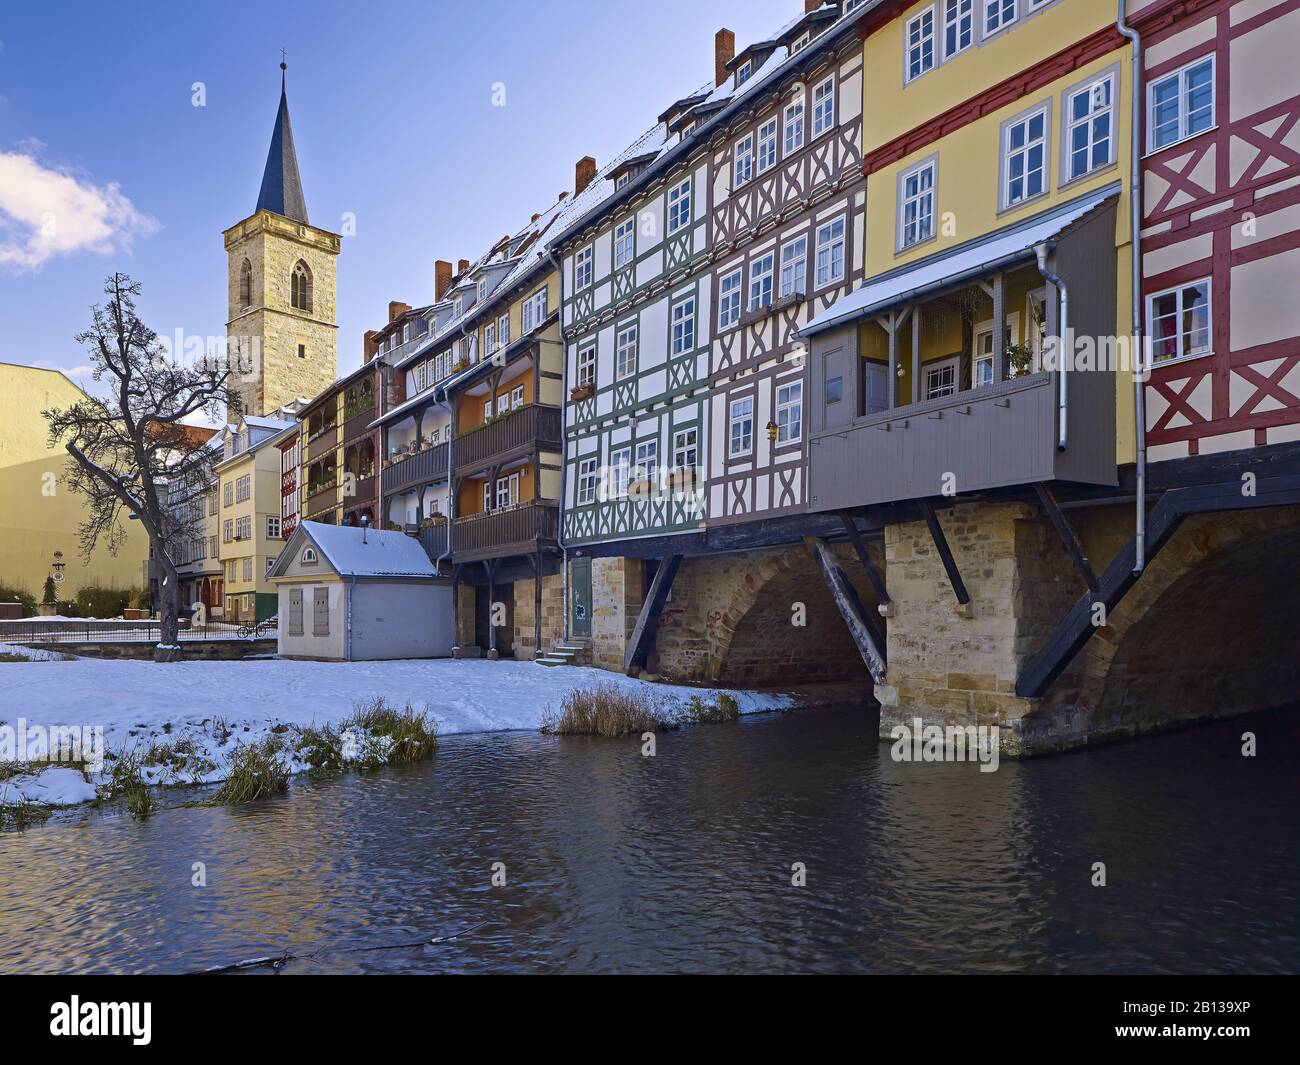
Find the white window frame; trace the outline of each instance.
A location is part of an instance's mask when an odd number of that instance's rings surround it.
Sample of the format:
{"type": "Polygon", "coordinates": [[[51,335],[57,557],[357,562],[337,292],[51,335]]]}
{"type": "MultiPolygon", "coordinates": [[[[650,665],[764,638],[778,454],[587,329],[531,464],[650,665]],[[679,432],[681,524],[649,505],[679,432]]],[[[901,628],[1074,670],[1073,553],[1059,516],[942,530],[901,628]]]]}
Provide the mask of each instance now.
{"type": "Polygon", "coordinates": [[[593,342],[581,348],[577,351],[576,374],[576,382],[578,387],[595,384],[596,370],[596,344],[593,342]]]}
{"type": "Polygon", "coordinates": [[[636,481],[649,480],[653,487],[658,471],[658,442],[656,438],[639,442],[635,446],[635,460],[633,466],[636,481]]]}
{"type": "Polygon", "coordinates": [[[736,142],[733,152],[733,189],[739,189],[753,178],[754,155],[754,138],[752,133],[736,142]]]}
{"type": "Polygon", "coordinates": [[[784,156],[789,156],[803,147],[805,135],[805,104],[802,97],[784,108],[783,119],[784,126],[783,133],[783,140],[784,156]]]}
{"type": "Polygon", "coordinates": [[[802,381],[794,381],[784,384],[778,384],[776,390],[775,420],[777,427],[776,446],[800,442],[802,435],[802,381]],[[789,428],[791,424],[797,425],[797,430],[792,432],[789,428]]]}
{"type": "Polygon", "coordinates": [[[273,539],[281,539],[281,518],[277,515],[266,515],[266,538],[273,539]]]}
{"type": "Polygon", "coordinates": [[[620,269],[632,263],[635,258],[635,220],[632,216],[616,226],[614,236],[614,269],[620,269]]]}
{"type": "Polygon", "coordinates": [[[1217,102],[1216,84],[1217,62],[1214,52],[1195,60],[1161,77],[1151,80],[1147,87],[1147,154],[1154,153],[1216,128],[1217,123],[1215,113],[1217,102]],[[1209,111],[1210,121],[1208,126],[1192,131],[1188,128],[1191,112],[1187,105],[1187,79],[1190,73],[1208,64],[1210,71],[1209,87],[1210,91],[1209,111]],[[1157,145],[1155,141],[1157,130],[1156,114],[1156,93],[1158,88],[1171,82],[1177,87],[1177,134],[1173,139],[1157,145]]]}
{"type": "Polygon", "coordinates": [[[1000,194],[1000,207],[1004,210],[1033,200],[1050,192],[1050,133],[1051,117],[1048,102],[1044,103],[1006,122],[1002,131],[1002,178],[1000,194]],[[1011,200],[1012,164],[1014,159],[1023,156],[1025,161],[1020,178],[1024,186],[1022,194],[1017,200],[1011,200]],[[1030,156],[1036,146],[1041,156],[1039,165],[1041,186],[1037,192],[1029,192],[1030,156]],[[1029,135],[1029,125],[1036,117],[1041,119],[1043,132],[1041,138],[1031,139],[1029,135]],[[1025,127],[1025,140],[1021,146],[1013,148],[1011,142],[1013,131],[1021,126],[1025,127]]]}
{"type": "Polygon", "coordinates": [[[1109,72],[1067,92],[1064,107],[1064,141],[1062,148],[1064,163],[1063,184],[1080,179],[1114,163],[1116,158],[1116,137],[1117,131],[1116,96],[1117,80],[1114,72],[1109,72]],[[1103,86],[1108,86],[1110,102],[1102,109],[1094,109],[1091,104],[1087,115],[1079,120],[1074,113],[1074,102],[1080,96],[1086,94],[1092,95],[1103,86]],[[1094,163],[1092,159],[1095,143],[1093,139],[1093,123],[1103,112],[1107,117],[1107,158],[1102,162],[1094,163]],[[1074,168],[1074,131],[1082,126],[1088,129],[1087,154],[1087,166],[1077,173],[1074,168]]]}
{"type": "Polygon", "coordinates": [[[595,457],[580,459],[578,465],[576,495],[576,505],[586,505],[595,502],[596,494],[597,467],[598,461],[595,457]]]}
{"type": "Polygon", "coordinates": [[[496,397],[496,415],[500,416],[506,413],[510,410],[510,397],[509,393],[502,393],[496,397]]]}
{"type": "Polygon", "coordinates": [[[497,510],[515,506],[519,503],[519,496],[520,476],[517,471],[497,479],[495,497],[497,510]]]}
{"type": "Polygon", "coordinates": [[[920,245],[933,238],[936,232],[935,219],[937,212],[937,160],[933,157],[908,168],[899,175],[899,210],[897,236],[897,247],[902,250],[920,245]],[[908,240],[908,207],[913,204],[919,205],[914,225],[918,227],[914,239],[908,240]],[[919,227],[923,216],[919,206],[929,199],[928,218],[928,231],[922,234],[919,227]],[[920,177],[927,169],[930,173],[930,183],[928,188],[921,188],[920,177]],[[912,195],[907,194],[908,181],[913,178],[917,178],[917,191],[912,195]]]}
{"type": "Polygon", "coordinates": [[[806,294],[807,284],[807,261],[808,235],[806,232],[782,245],[780,264],[780,294],[782,298],[796,294],[801,295],[806,294]]]}
{"type": "Polygon", "coordinates": [[[956,394],[960,389],[960,356],[953,356],[927,363],[922,366],[923,379],[922,396],[923,400],[942,398],[956,394]],[[931,391],[930,374],[951,370],[952,377],[951,388],[945,391],[931,391]]]}
{"type": "Polygon", "coordinates": [[[741,316],[743,285],[742,270],[738,267],[720,278],[719,284],[718,327],[721,331],[738,323],[741,316]]]}
{"type": "Polygon", "coordinates": [[[750,395],[730,401],[729,405],[728,432],[728,458],[752,456],[753,447],[754,397],[750,395]],[[735,431],[740,427],[740,432],[735,431]]]}
{"type": "Polygon", "coordinates": [[[945,61],[963,52],[972,46],[976,41],[974,0],[942,0],[943,7],[942,32],[943,55],[945,61]],[[963,35],[962,30],[963,22],[965,26],[965,44],[961,43],[963,35]],[[955,42],[950,48],[950,37],[955,33],[955,42]]]}
{"type": "Polygon", "coordinates": [[[616,333],[615,358],[615,381],[636,375],[639,341],[639,323],[634,323],[617,328],[616,333]]]}
{"type": "Polygon", "coordinates": [[[673,457],[673,464],[675,469],[695,469],[698,465],[699,458],[698,443],[698,427],[691,426],[674,432],[673,457]],[[685,461],[689,457],[690,461],[685,461]]]}
{"type": "Polygon", "coordinates": [[[752,311],[771,306],[774,299],[775,283],[775,251],[769,251],[751,261],[747,308],[752,311]]]}
{"type": "Polygon", "coordinates": [[[696,333],[695,329],[696,301],[693,295],[673,305],[671,315],[671,351],[674,356],[684,354],[694,350],[696,333]]]}
{"type": "Polygon", "coordinates": [[[1213,355],[1214,346],[1214,315],[1212,278],[1206,277],[1185,283],[1148,295],[1146,299],[1146,336],[1151,339],[1150,356],[1152,365],[1168,365],[1173,363],[1213,355]],[[1187,290],[1204,288],[1206,303],[1206,343],[1204,348],[1188,351],[1185,346],[1186,335],[1181,320],[1187,312],[1183,297],[1187,290]],[[1155,335],[1155,300],[1171,295],[1175,295],[1175,309],[1174,314],[1179,326],[1176,335],[1175,354],[1157,358],[1154,351],[1155,335]]]}
{"type": "Polygon", "coordinates": [[[847,228],[845,216],[840,216],[818,226],[816,236],[816,269],[815,288],[819,289],[831,285],[840,283],[844,280],[846,269],[846,236],[847,228]]]}
{"type": "Polygon", "coordinates": [[[775,166],[777,161],[778,117],[774,115],[759,126],[757,135],[755,173],[760,175],[775,166]]]}
{"type": "Polygon", "coordinates": [[[508,311],[499,317],[497,324],[497,342],[500,347],[504,348],[508,345],[510,336],[509,323],[509,313],[508,311]]]}
{"type": "Polygon", "coordinates": [[[575,291],[581,291],[592,285],[594,274],[594,245],[588,245],[576,253],[574,264],[574,283],[575,291]]]}
{"type": "Polygon", "coordinates": [[[1019,17],[1019,0],[982,0],[982,19],[981,28],[982,36],[986,38],[1007,28],[1017,21],[1019,17]]]}
{"type": "Polygon", "coordinates": [[[691,179],[687,178],[669,192],[668,197],[668,223],[667,232],[670,236],[691,222],[691,179]]]}
{"type": "Polygon", "coordinates": [[[484,330],[484,351],[485,355],[490,355],[494,353],[497,347],[496,334],[496,327],[494,322],[485,323],[484,330]]]}
{"type": "MultiPolygon", "coordinates": [[[[990,365],[991,371],[996,369],[996,347],[991,344],[988,356],[984,356],[981,351],[981,339],[985,336],[992,338],[994,330],[994,322],[990,319],[974,325],[972,331],[971,372],[971,389],[986,386],[979,379],[979,366],[986,362],[990,365]]],[[[1006,315],[1006,329],[1005,346],[1011,346],[1019,334],[1019,312],[1011,312],[1006,315]]],[[[996,383],[991,372],[988,384],[996,383]]]]}
{"type": "Polygon", "coordinates": [[[937,56],[936,22],[934,5],[919,12],[906,23],[904,35],[904,82],[910,83],[934,68],[937,56]]]}
{"type": "Polygon", "coordinates": [[[523,383],[515,386],[511,389],[509,397],[510,401],[510,409],[515,410],[525,405],[524,387],[523,383]]]}
{"type": "Polygon", "coordinates": [[[628,445],[611,452],[610,463],[607,473],[606,498],[613,499],[623,499],[627,497],[631,471],[631,449],[628,445]]]}
{"type": "Polygon", "coordinates": [[[835,89],[835,79],[833,75],[814,88],[812,95],[813,104],[811,137],[814,139],[833,128],[835,124],[836,94],[835,89]]]}

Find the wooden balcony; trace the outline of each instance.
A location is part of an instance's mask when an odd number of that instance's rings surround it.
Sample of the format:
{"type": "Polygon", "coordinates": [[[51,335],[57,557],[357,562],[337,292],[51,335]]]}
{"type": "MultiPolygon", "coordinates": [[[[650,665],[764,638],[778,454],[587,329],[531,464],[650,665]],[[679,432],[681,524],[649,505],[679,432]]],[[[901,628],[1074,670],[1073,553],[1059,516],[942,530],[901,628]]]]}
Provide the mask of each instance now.
{"type": "Polygon", "coordinates": [[[345,504],[350,507],[373,501],[375,497],[378,478],[372,474],[367,477],[359,477],[353,484],[353,491],[350,496],[345,494],[345,504]]]}
{"type": "Polygon", "coordinates": [[[393,463],[382,471],[383,492],[385,496],[402,492],[414,487],[447,479],[448,473],[448,443],[440,443],[431,448],[393,463]]]}
{"type": "Polygon", "coordinates": [[[306,445],[306,462],[310,463],[325,455],[333,453],[338,445],[338,426],[336,425],[327,429],[319,435],[309,440],[306,445]]]}
{"type": "Polygon", "coordinates": [[[337,505],[338,499],[337,486],[332,485],[308,495],[304,511],[304,515],[308,520],[325,511],[334,509],[337,505]]]}
{"type": "Polygon", "coordinates": [[[552,500],[534,500],[513,507],[454,519],[452,544],[455,562],[460,563],[532,553],[540,548],[555,547],[557,540],[559,502],[552,500]]]}
{"type": "Polygon", "coordinates": [[[373,404],[351,414],[343,424],[343,441],[348,442],[365,435],[369,432],[369,425],[377,416],[377,412],[373,404]]]}
{"type": "Polygon", "coordinates": [[[560,447],[562,412],[560,408],[534,404],[529,404],[458,436],[455,441],[455,469],[458,476],[470,475],[541,448],[558,451],[560,447]]]}
{"type": "Polygon", "coordinates": [[[416,536],[429,559],[436,564],[440,556],[444,555],[447,549],[449,526],[446,522],[440,525],[428,526],[421,526],[418,530],[416,536]]]}

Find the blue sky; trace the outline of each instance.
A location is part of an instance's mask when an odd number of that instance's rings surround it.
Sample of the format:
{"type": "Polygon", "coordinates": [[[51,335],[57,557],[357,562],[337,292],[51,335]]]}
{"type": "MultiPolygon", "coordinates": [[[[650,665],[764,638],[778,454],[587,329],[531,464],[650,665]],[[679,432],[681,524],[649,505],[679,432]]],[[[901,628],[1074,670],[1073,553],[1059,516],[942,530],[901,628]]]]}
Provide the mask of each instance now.
{"type": "Polygon", "coordinates": [[[52,366],[75,373],[87,360],[71,337],[83,328],[108,272],[122,268],[144,284],[144,318],[158,333],[221,334],[226,317],[223,230],[252,212],[278,102],[280,47],[287,48],[289,101],[309,215],[314,224],[338,232],[345,211],[356,214],[356,236],[344,240],[339,266],[339,372],[359,365],[362,333],[383,323],[390,298],[417,304],[432,298],[434,260],[472,258],[572,187],[574,161],[589,153],[602,165],[651,124],[668,103],[712,77],[714,32],[723,25],[735,31],[739,48],[776,30],[802,10],[801,0],[673,0],[417,2],[208,3],[34,4],[6,0],[0,10],[0,360],[52,366]],[[206,106],[192,106],[193,83],[205,83],[206,106]],[[492,88],[505,85],[506,107],[492,107],[492,88]]]}

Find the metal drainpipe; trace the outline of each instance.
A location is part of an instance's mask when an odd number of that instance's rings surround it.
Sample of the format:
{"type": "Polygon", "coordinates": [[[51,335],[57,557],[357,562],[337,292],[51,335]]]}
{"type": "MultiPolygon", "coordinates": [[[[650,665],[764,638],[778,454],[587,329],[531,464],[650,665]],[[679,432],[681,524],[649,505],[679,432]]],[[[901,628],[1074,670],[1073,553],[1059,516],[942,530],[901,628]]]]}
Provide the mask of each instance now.
{"type": "Polygon", "coordinates": [[[1143,321],[1140,236],[1142,210],[1141,187],[1141,133],[1144,97],[1142,71],[1142,42],[1139,33],[1126,22],[1125,0],[1118,0],[1117,27],[1119,33],[1131,42],[1131,125],[1130,136],[1131,174],[1130,178],[1132,321],[1133,343],[1135,364],[1133,368],[1134,383],[1136,472],[1135,499],[1135,557],[1133,573],[1141,573],[1145,565],[1146,543],[1146,471],[1145,402],[1143,321]]]}
{"type": "Polygon", "coordinates": [[[1064,347],[1069,328],[1069,306],[1068,287],[1055,271],[1048,266],[1049,244],[1040,242],[1035,248],[1038,269],[1041,275],[1057,289],[1060,299],[1060,307],[1058,323],[1058,450],[1065,450],[1067,445],[1068,360],[1064,347]]]}
{"type": "Polygon", "coordinates": [[[570,594],[567,549],[563,534],[567,485],[567,442],[565,428],[565,403],[563,396],[567,388],[567,356],[563,342],[563,274],[562,267],[552,248],[548,245],[546,253],[559,278],[559,296],[560,316],[557,323],[561,337],[562,370],[561,397],[561,486],[557,524],[557,543],[562,553],[561,575],[562,579],[562,627],[563,639],[566,643],[571,639],[570,624],[570,594]]]}

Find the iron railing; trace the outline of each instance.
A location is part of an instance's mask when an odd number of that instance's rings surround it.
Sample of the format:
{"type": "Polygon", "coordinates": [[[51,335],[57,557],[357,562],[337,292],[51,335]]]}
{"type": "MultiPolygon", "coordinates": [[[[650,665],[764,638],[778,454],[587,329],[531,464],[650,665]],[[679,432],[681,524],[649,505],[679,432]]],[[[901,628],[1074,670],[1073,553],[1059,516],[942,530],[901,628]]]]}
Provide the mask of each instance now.
{"type": "MultiPolygon", "coordinates": [[[[158,642],[161,637],[161,623],[158,619],[124,620],[77,619],[43,620],[0,620],[0,643],[11,644],[158,642]]],[[[220,620],[210,620],[196,626],[189,618],[181,618],[178,635],[181,642],[240,638],[241,624],[220,620]]],[[[276,637],[276,621],[260,622],[265,636],[276,637]]]]}

